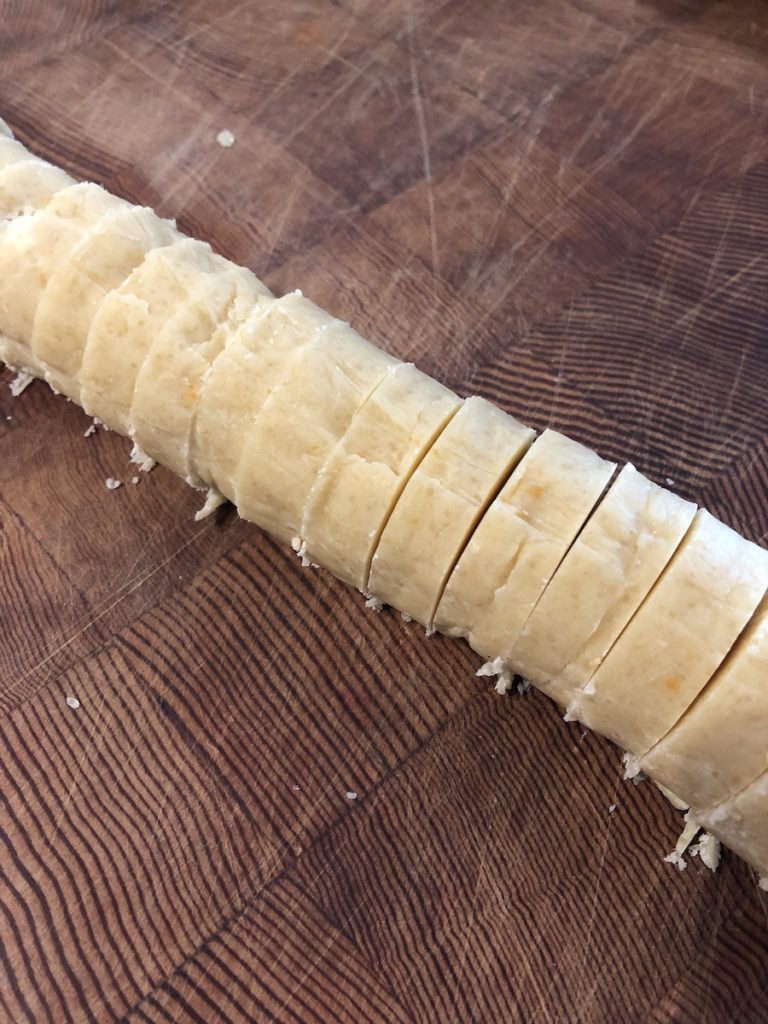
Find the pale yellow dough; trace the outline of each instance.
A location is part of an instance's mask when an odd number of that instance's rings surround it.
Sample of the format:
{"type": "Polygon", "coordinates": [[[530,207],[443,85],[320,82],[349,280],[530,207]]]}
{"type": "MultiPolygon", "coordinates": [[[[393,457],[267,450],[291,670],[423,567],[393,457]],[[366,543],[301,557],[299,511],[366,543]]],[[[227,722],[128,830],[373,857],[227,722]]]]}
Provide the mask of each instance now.
{"type": "Polygon", "coordinates": [[[240,267],[212,253],[204,266],[191,269],[187,281],[190,297],[159,331],[138,374],[131,409],[132,437],[144,452],[194,485],[199,486],[204,482],[193,470],[190,453],[193,424],[206,376],[213,361],[222,349],[230,330],[262,300],[271,298],[269,291],[249,270],[240,267]]]}
{"type": "Polygon", "coordinates": [[[2,168],[16,162],[27,161],[33,159],[37,160],[28,149],[10,135],[0,131],[0,168],[2,168]]]}
{"type": "Polygon", "coordinates": [[[737,795],[714,808],[706,811],[694,811],[695,820],[709,832],[717,837],[738,855],[757,869],[761,876],[761,887],[768,889],[768,772],[765,772],[737,795]]]}
{"type": "Polygon", "coordinates": [[[565,707],[588,681],[668,563],[692,521],[697,507],[651,482],[630,465],[624,467],[578,537],[534,609],[512,650],[513,668],[565,707]]]}
{"type": "Polygon", "coordinates": [[[236,503],[241,514],[283,541],[291,543],[300,532],[306,502],[318,475],[334,446],[346,431],[355,414],[396,360],[368,342],[341,321],[335,321],[321,331],[317,339],[293,354],[283,380],[273,391],[256,416],[248,435],[237,474],[236,503]]]}
{"type": "Polygon", "coordinates": [[[475,526],[533,439],[534,432],[484,399],[474,396],[466,400],[438,437],[407,483],[384,529],[373,557],[367,589],[375,597],[429,627],[446,582],[475,526]]]}
{"type": "Polygon", "coordinates": [[[101,219],[51,276],[37,309],[32,336],[32,347],[36,357],[47,365],[46,379],[53,387],[79,403],[81,394],[80,373],[90,328],[99,307],[108,293],[120,286],[151,249],[169,245],[183,237],[169,222],[160,219],[151,209],[136,207],[126,203],[121,205],[101,219]]]}
{"type": "Polygon", "coordinates": [[[751,543],[701,509],[668,568],[582,692],[575,699],[567,714],[609,737],[637,757],[645,754],[680,718],[723,661],[768,588],[768,552],[751,543]]]}
{"type": "Polygon", "coordinates": [[[7,225],[2,222],[24,215],[30,215],[45,206],[54,195],[63,189],[76,184],[74,180],[62,170],[35,158],[10,162],[4,165],[0,164],[0,233],[7,225]]]}
{"type": "Polygon", "coordinates": [[[735,794],[768,768],[768,598],[754,617],[724,663],[692,706],[675,726],[641,761],[641,768],[655,780],[671,790],[689,806],[710,808],[735,794]]]}
{"type": "Polygon", "coordinates": [[[173,315],[191,300],[195,281],[214,264],[213,253],[207,244],[192,239],[184,238],[170,245],[150,250],[142,261],[119,287],[108,294],[100,305],[91,324],[81,369],[82,400],[85,410],[119,432],[131,436],[133,429],[130,413],[137,376],[156,337],[173,315]]]}
{"type": "Polygon", "coordinates": [[[282,379],[295,352],[316,339],[319,333],[334,322],[332,317],[295,291],[269,303],[260,303],[227,337],[225,346],[216,358],[207,377],[198,408],[193,434],[192,458],[196,474],[217,488],[234,503],[237,471],[250,430],[257,415],[271,393],[282,379]]]}
{"type": "Polygon", "coordinates": [[[466,637],[473,648],[487,658],[508,660],[532,609],[609,482],[615,467],[592,451],[554,431],[546,430],[532,445],[485,514],[450,577],[434,619],[436,628],[451,635],[466,637]]]}
{"type": "Polygon", "coordinates": [[[28,344],[31,338],[37,307],[48,281],[61,262],[80,241],[85,233],[100,217],[123,202],[95,184],[75,184],[56,191],[45,205],[35,213],[19,216],[7,223],[0,235],[0,332],[12,339],[28,344]]]}
{"type": "Polygon", "coordinates": [[[366,590],[372,556],[391,511],[416,466],[462,403],[458,396],[410,364],[402,363],[393,366],[354,417],[348,429],[333,449],[316,480],[306,504],[300,534],[306,557],[361,590],[366,590]]]}

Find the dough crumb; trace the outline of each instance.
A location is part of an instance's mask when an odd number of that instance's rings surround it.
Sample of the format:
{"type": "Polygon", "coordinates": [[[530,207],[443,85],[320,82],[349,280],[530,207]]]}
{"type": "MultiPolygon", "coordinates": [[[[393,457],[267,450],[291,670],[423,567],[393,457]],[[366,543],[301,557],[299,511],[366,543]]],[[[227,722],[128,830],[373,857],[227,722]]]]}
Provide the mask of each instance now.
{"type": "Polygon", "coordinates": [[[80,701],[76,697],[72,696],[66,696],[66,702],[67,706],[72,709],[78,709],[80,706],[80,701]]]}
{"type": "Polygon", "coordinates": [[[374,596],[369,596],[365,601],[365,607],[376,612],[381,612],[385,607],[382,601],[374,596]]]}
{"type": "Polygon", "coordinates": [[[699,856],[706,867],[713,872],[717,870],[720,862],[721,850],[721,844],[717,838],[705,832],[698,841],[691,849],[691,854],[695,856],[699,856]]]}
{"type": "Polygon", "coordinates": [[[236,140],[234,134],[228,129],[222,129],[217,133],[216,140],[219,145],[224,148],[231,148],[234,144],[236,140]]]}
{"type": "Polygon", "coordinates": [[[30,385],[35,379],[33,375],[23,370],[19,370],[13,379],[9,384],[9,389],[13,397],[19,397],[30,385]]]}
{"type": "Polygon", "coordinates": [[[529,692],[530,692],[532,688],[532,684],[530,680],[521,677],[517,684],[517,690],[519,695],[523,696],[529,692]]]}
{"type": "Polygon", "coordinates": [[[681,871],[685,870],[687,866],[684,855],[700,830],[700,826],[688,811],[684,817],[685,824],[674,850],[669,854],[664,857],[665,862],[673,864],[681,871]]]}
{"type": "Polygon", "coordinates": [[[95,434],[97,429],[97,424],[95,419],[88,427],[84,432],[83,436],[87,438],[95,434]]]}
{"type": "Polygon", "coordinates": [[[206,498],[202,507],[195,513],[194,518],[196,522],[202,520],[210,515],[217,509],[226,503],[226,499],[216,487],[210,487],[207,492],[206,498]]]}
{"type": "Polygon", "coordinates": [[[111,477],[106,479],[105,484],[108,490],[116,490],[122,486],[122,481],[111,477]]]}
{"type": "Polygon", "coordinates": [[[760,876],[758,880],[758,887],[762,890],[768,892],[768,876],[760,876]]]}
{"type": "Polygon", "coordinates": [[[355,791],[346,791],[345,797],[350,801],[353,801],[357,799],[358,795],[355,791]]]}
{"type": "Polygon", "coordinates": [[[412,622],[412,616],[411,616],[406,612],[401,612],[400,614],[401,618],[404,622],[408,623],[412,622]]]}
{"type": "Polygon", "coordinates": [[[611,803],[613,804],[609,805],[608,812],[609,815],[613,815],[615,813],[617,806],[615,803],[611,803]]]}
{"type": "Polygon", "coordinates": [[[140,478],[137,476],[133,476],[131,479],[131,484],[136,485],[140,482],[140,478]]]}
{"type": "Polygon", "coordinates": [[[639,776],[643,775],[639,758],[635,756],[625,752],[622,759],[624,769],[623,780],[633,780],[639,776]]]}
{"type": "Polygon", "coordinates": [[[478,677],[485,677],[498,676],[497,680],[495,684],[495,690],[501,697],[511,690],[513,678],[510,669],[505,665],[504,661],[500,656],[490,661],[485,662],[474,674],[478,677]]]}
{"type": "Polygon", "coordinates": [[[313,563],[306,555],[306,542],[299,536],[294,536],[291,541],[291,547],[300,559],[303,567],[318,568],[317,564],[313,563]]]}
{"type": "Polygon", "coordinates": [[[156,466],[156,460],[147,455],[134,441],[130,456],[130,462],[138,466],[140,471],[146,473],[150,472],[156,466]]]}
{"type": "Polygon", "coordinates": [[[675,481],[671,478],[670,477],[666,477],[666,483],[669,487],[674,486],[675,481]]]}

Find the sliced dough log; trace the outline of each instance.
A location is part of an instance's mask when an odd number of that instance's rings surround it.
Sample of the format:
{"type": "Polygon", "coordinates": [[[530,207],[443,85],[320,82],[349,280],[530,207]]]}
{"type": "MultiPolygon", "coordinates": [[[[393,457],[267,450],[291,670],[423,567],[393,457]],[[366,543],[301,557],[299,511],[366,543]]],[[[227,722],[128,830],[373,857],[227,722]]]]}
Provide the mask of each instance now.
{"type": "Polygon", "coordinates": [[[666,566],[690,525],[697,507],[649,481],[631,465],[624,466],[547,587],[514,646],[511,658],[515,669],[566,708],[585,685],[666,566]]]}
{"type": "Polygon", "coordinates": [[[292,543],[300,533],[307,499],[328,456],[347,429],[357,411],[395,363],[395,359],[369,343],[341,321],[335,321],[322,330],[317,338],[292,356],[283,381],[269,396],[250,429],[237,475],[236,492],[237,506],[243,516],[255,522],[281,540],[292,543]]]}
{"type": "Polygon", "coordinates": [[[267,399],[282,379],[295,352],[317,338],[320,332],[334,322],[332,317],[298,292],[294,292],[268,303],[260,303],[227,337],[225,346],[213,363],[202,393],[194,426],[193,451],[194,469],[198,476],[216,487],[232,501],[236,501],[236,479],[249,431],[267,399]]]}
{"type": "Polygon", "coordinates": [[[232,323],[262,300],[271,298],[269,291],[252,273],[211,252],[210,258],[191,269],[187,281],[190,294],[179,310],[158,333],[137,376],[130,416],[134,440],[148,455],[197,486],[204,483],[193,470],[190,453],[193,424],[205,378],[213,361],[222,349],[232,323]]]}
{"type": "Polygon", "coordinates": [[[699,510],[687,535],[663,575],[586,686],[569,708],[568,715],[609,737],[636,756],[644,755],[680,718],[723,661],[760,602],[768,586],[768,552],[747,541],[703,510],[699,510]]]}
{"type": "Polygon", "coordinates": [[[669,789],[686,804],[698,808],[711,808],[737,793],[768,768],[768,599],[766,599],[721,667],[692,706],[675,726],[641,761],[641,768],[653,779],[669,789]]]}
{"type": "Polygon", "coordinates": [[[376,598],[395,607],[429,628],[446,582],[477,523],[532,441],[535,433],[482,398],[474,397],[466,400],[438,437],[407,483],[384,529],[373,557],[367,589],[376,598]]]}
{"type": "Polygon", "coordinates": [[[392,367],[355,416],[349,428],[334,448],[321,471],[307,501],[301,531],[306,557],[328,569],[340,579],[366,592],[372,556],[391,511],[414,470],[461,404],[458,396],[410,364],[401,363],[392,367]]]}
{"type": "Polygon", "coordinates": [[[81,372],[82,402],[86,411],[121,433],[132,436],[131,407],[137,376],[155,338],[171,318],[190,297],[195,271],[209,267],[213,253],[206,244],[187,237],[168,246],[152,249],[121,285],[107,295],[94,316],[84,354],[81,372]]]}
{"type": "Polygon", "coordinates": [[[695,819],[704,828],[718,838],[747,862],[757,869],[761,876],[761,887],[768,890],[768,770],[738,794],[711,810],[695,813],[695,819]]]}
{"type": "Polygon", "coordinates": [[[169,245],[183,237],[172,225],[147,208],[136,207],[125,203],[103,217],[53,273],[38,306],[32,334],[32,348],[37,358],[47,366],[46,379],[51,386],[79,403],[81,391],[80,376],[85,347],[96,312],[108,293],[120,286],[151,249],[169,245]]]}
{"type": "Polygon", "coordinates": [[[544,589],[595,506],[615,470],[615,465],[600,458],[596,453],[554,431],[546,430],[533,444],[482,519],[450,577],[435,616],[435,627],[451,635],[466,637],[473,648],[486,657],[509,660],[519,634],[544,589]]]}

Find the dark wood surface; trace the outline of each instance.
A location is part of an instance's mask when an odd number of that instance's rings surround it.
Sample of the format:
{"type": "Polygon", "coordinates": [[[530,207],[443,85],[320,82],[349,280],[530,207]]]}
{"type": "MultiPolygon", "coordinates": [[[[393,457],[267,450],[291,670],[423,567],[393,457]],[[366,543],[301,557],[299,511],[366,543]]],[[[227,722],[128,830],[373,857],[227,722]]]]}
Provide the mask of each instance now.
{"type": "MultiPolygon", "coordinates": [[[[393,613],[374,614],[352,593],[226,512],[195,524],[199,497],[162,469],[132,486],[126,441],[102,431],[86,439],[84,414],[38,384],[13,401],[4,378],[0,401],[0,722],[3,810],[3,1019],[12,1022],[678,1022],[768,1021],[768,899],[745,866],[727,854],[716,876],[694,860],[683,875],[664,862],[681,822],[651,785],[623,783],[616,749],[563,720],[541,696],[497,698],[465,644],[425,635],[393,613]]],[[[34,3],[0,0],[0,110],[25,142],[70,170],[160,210],[283,290],[297,286],[384,346],[466,393],[480,392],[537,427],[554,425],[610,457],[629,460],[764,544],[768,533],[768,6],[762,2],[367,0],[34,3]],[[230,150],[214,141],[223,127],[237,136],[230,150]]]]}

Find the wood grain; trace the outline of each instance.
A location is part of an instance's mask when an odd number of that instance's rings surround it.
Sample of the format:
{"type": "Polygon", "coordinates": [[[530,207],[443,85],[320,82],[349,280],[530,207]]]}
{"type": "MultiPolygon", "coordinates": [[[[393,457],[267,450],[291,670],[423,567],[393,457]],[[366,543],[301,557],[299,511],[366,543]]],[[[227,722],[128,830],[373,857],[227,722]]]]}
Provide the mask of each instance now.
{"type": "MultiPolygon", "coordinates": [[[[681,821],[650,786],[623,783],[615,749],[569,724],[540,696],[499,698],[473,674],[478,662],[465,646],[363,608],[360,598],[225,512],[196,525],[199,496],[161,469],[133,484],[125,441],[102,430],[86,439],[84,415],[37,383],[17,400],[0,390],[0,762],[2,766],[2,1018],[14,1022],[539,1022],[768,1022],[768,905],[745,866],[729,855],[715,876],[695,859],[682,875],[665,862],[681,821]]],[[[464,392],[480,392],[536,427],[552,425],[701,502],[755,541],[768,541],[768,8],[759,0],[518,0],[391,0],[317,0],[30,4],[0,0],[0,110],[27,144],[74,172],[159,209],[282,289],[298,287],[377,341],[464,392]],[[230,150],[214,142],[224,126],[237,136],[230,150]]]]}

